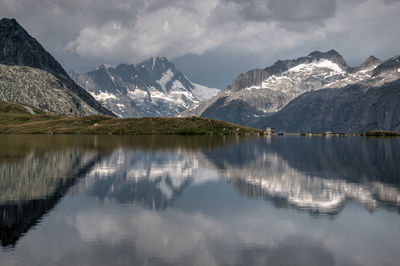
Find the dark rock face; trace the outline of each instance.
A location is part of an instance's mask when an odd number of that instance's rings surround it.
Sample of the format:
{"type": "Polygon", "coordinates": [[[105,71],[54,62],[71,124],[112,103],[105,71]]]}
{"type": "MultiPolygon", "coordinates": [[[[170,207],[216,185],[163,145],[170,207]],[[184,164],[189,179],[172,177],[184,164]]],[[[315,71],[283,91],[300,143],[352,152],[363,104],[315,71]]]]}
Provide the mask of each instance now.
{"type": "MultiPolygon", "coordinates": [[[[28,32],[20,26],[18,22],[14,19],[4,18],[0,20],[0,64],[9,65],[27,66],[44,70],[54,76],[74,94],[92,109],[90,112],[83,110],[79,111],[79,115],[95,114],[100,113],[100,114],[113,115],[109,110],[103,107],[88,93],[77,85],[68,75],[62,67],[40,44],[36,39],[30,36],[28,32]]],[[[71,114],[69,110],[65,110],[65,114],[71,114]]],[[[49,85],[49,91],[51,88],[49,85]]]]}
{"type": "Polygon", "coordinates": [[[357,70],[361,70],[373,67],[382,63],[381,60],[380,60],[374,56],[370,55],[357,69],[357,70]]]}
{"type": "Polygon", "coordinates": [[[0,20],[0,64],[13,65],[28,66],[44,70],[52,74],[58,78],[67,79],[68,76],[59,63],[42,47],[38,41],[30,36],[18,23],[15,19],[10,19],[4,18],[0,20]]]}
{"type": "Polygon", "coordinates": [[[400,73],[400,56],[396,56],[394,57],[389,59],[385,61],[377,67],[375,68],[373,72],[373,76],[381,75],[381,74],[386,72],[395,73],[400,73]]]}
{"type": "Polygon", "coordinates": [[[243,124],[248,120],[248,116],[245,114],[253,114],[257,112],[253,107],[246,102],[238,100],[234,100],[226,104],[227,99],[224,97],[222,98],[218,98],[217,102],[209,108],[203,113],[204,116],[213,119],[218,119],[220,116],[215,114],[224,114],[226,120],[230,121],[234,121],[238,124],[243,124]]]}
{"type": "Polygon", "coordinates": [[[293,132],[341,132],[358,133],[376,129],[380,129],[396,131],[400,131],[400,79],[377,87],[357,84],[338,89],[327,89],[305,93],[292,101],[278,113],[251,122],[250,125],[261,128],[267,127],[275,127],[278,131],[293,132]]]}
{"type": "Polygon", "coordinates": [[[174,116],[192,106],[196,104],[201,100],[211,97],[217,94],[220,90],[205,87],[191,82],[174,65],[165,58],[152,58],[137,65],[120,64],[116,67],[111,67],[101,66],[95,70],[82,74],[78,74],[71,71],[69,73],[72,78],[81,86],[89,92],[101,103],[120,117],[164,116],[174,116]]]}

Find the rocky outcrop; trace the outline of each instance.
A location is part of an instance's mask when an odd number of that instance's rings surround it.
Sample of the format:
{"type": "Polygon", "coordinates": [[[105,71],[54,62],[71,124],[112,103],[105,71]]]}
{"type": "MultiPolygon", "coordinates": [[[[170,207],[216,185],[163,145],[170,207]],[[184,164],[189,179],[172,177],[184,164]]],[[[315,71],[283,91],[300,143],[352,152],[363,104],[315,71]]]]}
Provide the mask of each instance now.
{"type": "Polygon", "coordinates": [[[361,70],[365,70],[370,68],[374,68],[382,63],[380,59],[376,58],[377,57],[370,55],[359,67],[354,69],[354,72],[357,72],[361,70]]]}
{"type": "Polygon", "coordinates": [[[385,61],[377,67],[375,68],[373,72],[373,76],[378,76],[387,73],[395,74],[399,74],[400,72],[400,56],[396,56],[394,57],[389,59],[385,61]]]}
{"type": "Polygon", "coordinates": [[[30,105],[52,114],[61,114],[82,115],[97,114],[96,110],[71,91],[68,87],[59,81],[56,77],[49,73],[40,69],[23,66],[9,66],[0,64],[0,97],[1,101],[22,103],[30,105]]]}
{"type": "MultiPolygon", "coordinates": [[[[31,37],[27,31],[25,31],[15,19],[10,19],[4,18],[0,20],[0,64],[7,66],[26,66],[42,70],[52,75],[60,84],[58,87],[64,87],[71,96],[69,100],[75,103],[74,107],[59,109],[64,114],[82,115],[95,114],[100,114],[113,115],[113,113],[99,104],[92,96],[74,82],[68,75],[62,67],[40,44],[35,38],[31,37]]],[[[55,89],[50,85],[42,83],[44,91],[50,91],[55,89]]],[[[35,106],[34,103],[42,100],[32,97],[32,102],[25,103],[35,106]]],[[[32,82],[41,82],[49,77],[39,77],[38,81],[32,80],[32,82]]],[[[56,97],[50,101],[57,101],[56,97]]],[[[45,100],[51,100],[47,96],[45,100]]],[[[28,95],[30,91],[25,91],[28,95]]],[[[6,97],[1,100],[6,100],[6,97]]],[[[61,101],[58,102],[63,105],[61,101]]]]}

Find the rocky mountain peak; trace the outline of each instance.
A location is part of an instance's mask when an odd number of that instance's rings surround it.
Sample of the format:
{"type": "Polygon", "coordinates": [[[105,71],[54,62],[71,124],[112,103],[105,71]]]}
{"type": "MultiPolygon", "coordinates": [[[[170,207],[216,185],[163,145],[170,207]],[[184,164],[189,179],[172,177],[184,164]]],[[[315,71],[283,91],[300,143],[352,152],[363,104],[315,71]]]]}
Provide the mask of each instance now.
{"type": "Polygon", "coordinates": [[[373,70],[373,76],[381,75],[382,73],[386,73],[390,74],[391,73],[396,73],[394,74],[400,73],[400,55],[393,57],[383,62],[373,70]]]}
{"type": "Polygon", "coordinates": [[[323,58],[328,59],[335,57],[342,57],[336,50],[332,49],[326,52],[316,51],[311,52],[308,56],[311,57],[315,57],[313,58],[319,59],[323,58]]]}
{"type": "Polygon", "coordinates": [[[343,69],[348,70],[349,66],[348,65],[342,56],[335,50],[333,49],[326,52],[315,51],[309,54],[307,57],[311,58],[314,62],[314,60],[317,61],[324,59],[326,59],[332,62],[337,64],[343,68],[343,69]]]}
{"type": "Polygon", "coordinates": [[[149,71],[153,71],[160,72],[165,71],[171,68],[175,69],[175,67],[167,58],[163,57],[153,57],[149,59],[142,62],[137,66],[139,67],[143,67],[147,69],[149,71]]]}
{"type": "Polygon", "coordinates": [[[239,91],[243,89],[254,87],[263,87],[263,82],[275,76],[280,76],[284,75],[287,76],[287,71],[297,72],[302,75],[304,80],[318,73],[325,72],[326,76],[331,80],[333,75],[338,75],[343,74],[352,70],[347,64],[343,57],[335,50],[331,50],[326,52],[315,51],[306,56],[295,59],[278,60],[271,66],[261,69],[255,69],[239,75],[232,83],[231,90],[235,91],[239,91]]]}
{"type": "Polygon", "coordinates": [[[6,25],[17,27],[20,26],[18,22],[17,22],[15,18],[4,18],[0,19],[0,24],[1,26],[6,25]]]}
{"type": "Polygon", "coordinates": [[[359,69],[364,69],[379,65],[381,62],[381,60],[376,57],[372,55],[370,56],[360,65],[359,69]]]}
{"type": "Polygon", "coordinates": [[[281,73],[286,71],[290,68],[296,65],[297,64],[293,61],[295,60],[278,60],[271,66],[264,69],[265,70],[272,75],[280,74],[281,73]]]}
{"type": "Polygon", "coordinates": [[[105,85],[103,86],[109,90],[114,88],[115,86],[111,76],[107,67],[104,64],[100,66],[95,70],[88,73],[92,78],[95,82],[99,82],[103,84],[105,85]]]}
{"type": "Polygon", "coordinates": [[[42,69],[63,80],[68,80],[69,78],[67,74],[62,67],[40,44],[36,39],[29,35],[29,33],[14,19],[4,18],[0,20],[0,64],[28,66],[42,69]]]}
{"type": "Polygon", "coordinates": [[[269,75],[277,75],[287,71],[292,68],[302,64],[308,64],[325,60],[331,61],[333,63],[338,65],[341,69],[349,72],[350,68],[344,59],[337,51],[332,49],[332,50],[325,52],[315,51],[311,53],[307,56],[291,60],[279,60],[271,66],[264,69],[269,75]]]}

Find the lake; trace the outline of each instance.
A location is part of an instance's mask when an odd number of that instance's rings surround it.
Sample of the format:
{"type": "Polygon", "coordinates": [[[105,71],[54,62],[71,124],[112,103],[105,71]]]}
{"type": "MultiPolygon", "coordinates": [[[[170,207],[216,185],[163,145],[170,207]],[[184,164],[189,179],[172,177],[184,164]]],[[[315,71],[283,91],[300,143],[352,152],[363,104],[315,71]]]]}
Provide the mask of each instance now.
{"type": "Polygon", "coordinates": [[[236,137],[117,136],[20,135],[0,135],[0,245],[0,265],[309,265],[400,265],[400,138],[330,137],[279,136],[273,137],[236,137]]]}

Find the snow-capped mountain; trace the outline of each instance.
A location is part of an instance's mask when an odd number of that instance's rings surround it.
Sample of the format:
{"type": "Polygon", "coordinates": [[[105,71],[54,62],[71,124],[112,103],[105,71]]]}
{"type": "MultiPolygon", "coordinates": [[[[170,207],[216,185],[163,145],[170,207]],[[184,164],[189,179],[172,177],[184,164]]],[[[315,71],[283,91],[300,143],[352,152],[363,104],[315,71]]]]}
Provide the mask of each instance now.
{"type": "Polygon", "coordinates": [[[93,97],[120,117],[165,116],[174,116],[190,107],[195,105],[202,100],[215,96],[219,90],[193,83],[169,61],[164,58],[152,58],[137,65],[120,64],[116,67],[107,67],[103,65],[93,71],[82,74],[78,74],[71,71],[68,73],[73,79],[90,93],[93,97]]]}
{"type": "Polygon", "coordinates": [[[400,131],[400,89],[400,56],[396,56],[376,66],[371,62],[375,59],[370,59],[345,79],[334,82],[331,87],[323,90],[312,91],[299,96],[293,100],[280,111],[272,115],[261,117],[250,122],[249,126],[264,128],[268,126],[273,127],[280,131],[291,132],[328,132],[326,131],[357,133],[378,129],[394,131],[400,131]]]}
{"type": "Polygon", "coordinates": [[[312,52],[307,56],[292,60],[278,61],[273,65],[264,69],[256,69],[240,75],[233,81],[232,85],[222,91],[215,97],[183,112],[180,116],[199,116],[223,120],[245,125],[257,118],[278,112],[296,97],[306,92],[328,88],[341,88],[351,84],[360,83],[367,83],[371,85],[379,85],[400,78],[400,74],[396,69],[388,73],[387,69],[391,69],[391,65],[384,67],[380,60],[372,56],[367,59],[363,64],[356,68],[350,67],[339,53],[334,50],[326,52],[312,52]]]}

